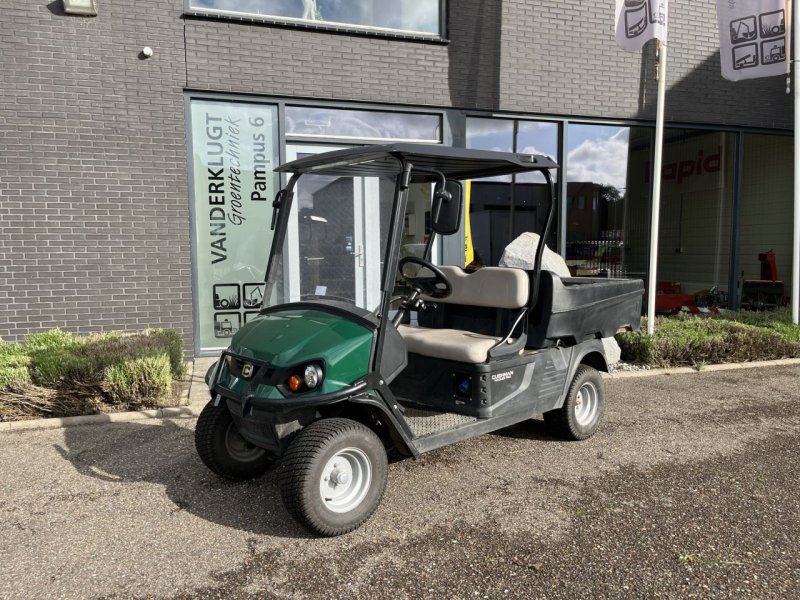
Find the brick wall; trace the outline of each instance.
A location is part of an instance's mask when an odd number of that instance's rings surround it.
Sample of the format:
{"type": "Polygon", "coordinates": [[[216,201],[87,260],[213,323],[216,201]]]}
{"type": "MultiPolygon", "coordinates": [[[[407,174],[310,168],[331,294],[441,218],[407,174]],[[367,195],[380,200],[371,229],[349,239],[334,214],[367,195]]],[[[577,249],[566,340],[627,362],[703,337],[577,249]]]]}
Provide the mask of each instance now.
{"type": "Polygon", "coordinates": [[[192,330],[191,281],[182,87],[185,82],[182,11],[182,0],[100,1],[98,18],[71,17],[61,14],[61,3],[0,1],[3,26],[0,30],[0,291],[0,338],[12,341],[29,332],[57,326],[84,332],[115,328],[134,330],[159,326],[175,327],[190,345],[192,330]],[[155,49],[153,59],[141,60],[138,54],[145,45],[155,49]]]}
{"type": "MultiPolygon", "coordinates": [[[[213,19],[188,19],[186,25],[188,86],[194,89],[310,98],[378,102],[619,119],[654,119],[656,107],[655,55],[652,41],[642,52],[626,53],[617,46],[614,37],[614,0],[587,2],[580,0],[451,0],[448,33],[450,43],[445,45],[258,25],[213,19]]],[[[666,120],[671,121],[744,125],[773,128],[790,128],[792,120],[791,97],[784,94],[785,80],[779,77],[732,83],[720,78],[715,0],[672,0],[666,120]]]]}
{"type": "MultiPolygon", "coordinates": [[[[321,99],[617,118],[652,119],[656,110],[652,43],[641,53],[623,53],[613,39],[613,0],[450,0],[447,44],[334,33],[205,18],[182,17],[183,0],[100,0],[97,19],[61,15],[61,1],[23,3],[0,0],[0,224],[0,338],[17,339],[29,332],[60,325],[74,331],[162,326],[178,329],[191,349],[192,310],[183,95],[184,89],[321,99]],[[155,50],[152,59],[142,60],[138,53],[146,44],[155,50]]],[[[668,120],[785,128],[791,126],[791,98],[783,93],[784,79],[774,78],[732,84],[720,78],[713,0],[673,0],[667,115],[668,120]]]]}

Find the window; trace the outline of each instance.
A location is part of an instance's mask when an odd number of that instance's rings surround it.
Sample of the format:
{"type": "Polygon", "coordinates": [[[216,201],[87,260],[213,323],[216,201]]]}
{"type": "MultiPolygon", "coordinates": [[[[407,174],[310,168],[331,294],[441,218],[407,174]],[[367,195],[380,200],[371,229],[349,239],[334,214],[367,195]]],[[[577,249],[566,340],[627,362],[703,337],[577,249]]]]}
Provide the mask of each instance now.
{"type": "MultiPolygon", "coordinates": [[[[520,235],[529,232],[538,233],[543,229],[547,214],[547,189],[544,176],[539,171],[515,175],[487,178],[470,182],[470,205],[469,210],[471,247],[475,249],[472,257],[467,253],[467,264],[474,261],[482,265],[498,265],[506,246],[520,235]]],[[[553,122],[483,118],[467,118],[467,148],[556,156],[558,144],[558,125],[553,122]]],[[[547,244],[552,248],[556,248],[555,225],[547,244]]]]}
{"type": "Polygon", "coordinates": [[[289,137],[333,138],[342,139],[410,141],[439,143],[441,139],[441,115],[340,109],[313,107],[286,106],[286,132],[289,137]]]}
{"type": "Polygon", "coordinates": [[[349,26],[381,30],[400,31],[432,36],[442,36],[442,29],[440,0],[360,0],[356,2],[337,0],[189,0],[190,8],[218,14],[232,14],[272,18],[315,25],[336,27],[349,26]]]}
{"type": "Polygon", "coordinates": [[[658,280],[671,285],[672,289],[687,295],[698,295],[697,302],[705,302],[702,297],[715,304],[725,301],[721,294],[728,291],[730,253],[731,215],[733,196],[733,173],[736,134],[704,130],[668,128],[665,132],[663,154],[661,203],[658,253],[658,280]]]}
{"type": "Polygon", "coordinates": [[[791,292],[793,234],[792,230],[793,198],[793,141],[791,136],[783,136],[747,133],[744,137],[744,167],[742,175],[743,187],[741,201],[739,245],[739,269],[735,275],[739,281],[740,306],[744,308],[766,309],[786,302],[791,292]]]}
{"type": "Polygon", "coordinates": [[[566,221],[566,262],[574,276],[644,277],[648,263],[650,212],[650,178],[648,174],[652,144],[650,129],[599,125],[569,124],[568,136],[567,188],[568,194],[566,221]]]}

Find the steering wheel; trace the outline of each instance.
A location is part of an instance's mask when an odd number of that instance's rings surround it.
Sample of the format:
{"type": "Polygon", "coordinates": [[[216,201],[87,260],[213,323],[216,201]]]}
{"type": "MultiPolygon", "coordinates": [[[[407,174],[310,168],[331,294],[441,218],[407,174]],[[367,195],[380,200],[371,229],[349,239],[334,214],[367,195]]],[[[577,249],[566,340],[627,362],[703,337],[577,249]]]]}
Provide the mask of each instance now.
{"type": "Polygon", "coordinates": [[[398,268],[400,279],[414,290],[419,293],[435,299],[440,299],[448,297],[452,292],[452,286],[445,275],[438,267],[427,261],[414,256],[407,256],[399,261],[398,268]],[[421,269],[426,269],[433,273],[433,277],[412,277],[405,275],[404,270],[405,266],[410,264],[416,265],[421,269]]]}

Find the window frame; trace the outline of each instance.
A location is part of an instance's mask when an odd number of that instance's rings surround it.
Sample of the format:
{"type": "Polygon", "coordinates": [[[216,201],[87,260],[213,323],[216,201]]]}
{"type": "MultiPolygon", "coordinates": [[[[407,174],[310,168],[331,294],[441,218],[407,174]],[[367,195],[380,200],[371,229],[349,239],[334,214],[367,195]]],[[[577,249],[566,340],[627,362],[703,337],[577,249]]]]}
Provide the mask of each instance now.
{"type": "Polygon", "coordinates": [[[437,0],[439,5],[439,33],[417,32],[411,30],[387,28],[375,26],[336,22],[321,22],[277,15],[266,15],[255,13],[239,12],[221,9],[197,7],[191,5],[192,0],[184,0],[184,6],[183,13],[184,17],[207,19],[232,20],[261,25],[313,30],[322,32],[365,35],[371,37],[393,38],[402,40],[439,43],[448,44],[449,40],[447,36],[447,0],[437,0]]]}

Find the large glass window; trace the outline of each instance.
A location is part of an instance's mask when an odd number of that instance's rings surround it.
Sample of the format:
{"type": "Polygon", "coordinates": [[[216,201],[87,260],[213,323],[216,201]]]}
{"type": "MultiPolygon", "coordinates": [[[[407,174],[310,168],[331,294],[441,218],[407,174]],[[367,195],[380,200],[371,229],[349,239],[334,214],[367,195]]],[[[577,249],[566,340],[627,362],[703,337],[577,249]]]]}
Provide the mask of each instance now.
{"type": "Polygon", "coordinates": [[[735,274],[738,280],[741,307],[763,309],[784,303],[791,292],[792,254],[793,174],[793,145],[791,137],[759,134],[744,134],[744,162],[740,219],[739,254],[739,272],[735,274]]]}
{"type": "Polygon", "coordinates": [[[600,125],[570,124],[568,132],[567,195],[566,230],[567,234],[566,260],[571,273],[577,276],[644,277],[647,269],[650,219],[650,201],[651,129],[600,125]]]}
{"type": "Polygon", "coordinates": [[[190,110],[191,114],[193,223],[195,247],[194,259],[196,295],[197,344],[201,350],[224,348],[239,328],[259,310],[264,291],[264,278],[271,239],[269,227],[273,201],[279,182],[273,171],[278,162],[277,107],[273,105],[192,100],[190,110]]]}
{"type": "MultiPolygon", "coordinates": [[[[547,213],[547,189],[543,175],[539,173],[527,173],[518,175],[480,179],[469,182],[469,217],[465,262],[494,267],[499,264],[505,249],[514,239],[527,232],[537,233],[543,229],[547,213]]],[[[468,118],[467,123],[467,148],[546,155],[552,157],[557,154],[558,140],[558,127],[556,123],[502,119],[468,118]]],[[[548,244],[552,249],[556,247],[556,228],[554,225],[548,244]]]]}
{"type": "Polygon", "coordinates": [[[666,129],[664,138],[658,266],[658,277],[662,290],[695,297],[690,303],[723,303],[728,289],[730,266],[731,211],[733,199],[733,171],[736,134],[692,129],[666,129]]]}
{"type": "Polygon", "coordinates": [[[405,31],[417,34],[442,35],[440,0],[361,0],[353,1],[331,0],[190,0],[190,8],[225,13],[231,13],[294,20],[312,24],[336,26],[343,25],[405,31]]]}
{"type": "Polygon", "coordinates": [[[286,128],[287,136],[368,140],[379,140],[390,139],[396,141],[441,142],[441,116],[434,114],[407,113],[340,109],[320,107],[286,106],[286,128]]]}

